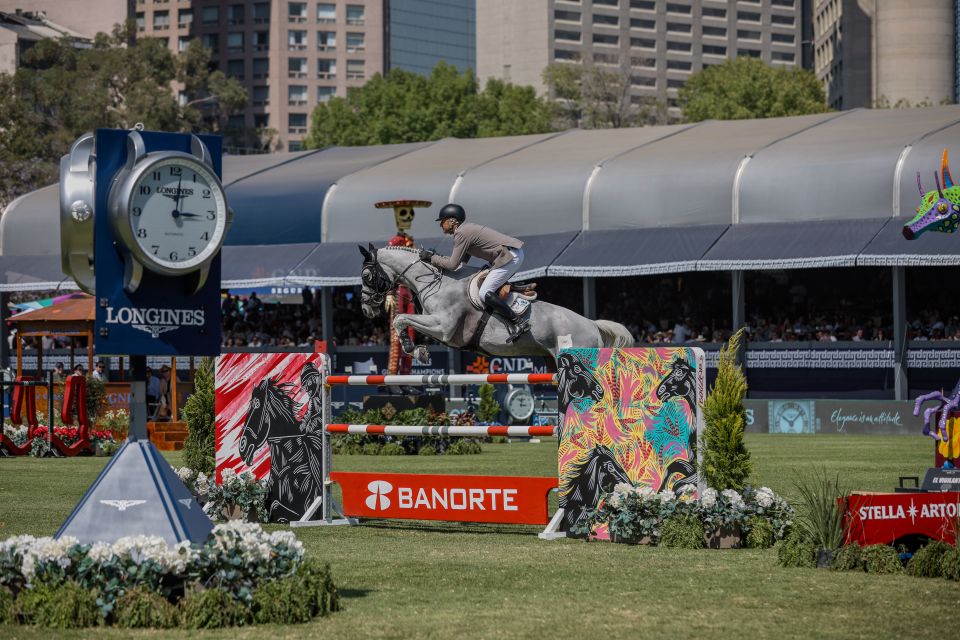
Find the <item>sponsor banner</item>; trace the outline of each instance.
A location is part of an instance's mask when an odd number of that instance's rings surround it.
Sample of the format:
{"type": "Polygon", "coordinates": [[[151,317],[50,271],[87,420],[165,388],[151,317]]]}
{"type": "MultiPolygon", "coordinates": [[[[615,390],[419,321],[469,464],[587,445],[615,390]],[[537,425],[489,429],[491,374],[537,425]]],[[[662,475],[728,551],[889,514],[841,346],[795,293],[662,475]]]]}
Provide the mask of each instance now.
{"type": "Polygon", "coordinates": [[[954,492],[936,493],[853,493],[847,499],[845,518],[846,543],[857,542],[862,546],[877,544],[890,544],[906,536],[921,535],[951,543],[956,539],[952,525],[960,515],[960,493],[954,492]]]}
{"type": "Polygon", "coordinates": [[[913,416],[913,401],[855,400],[811,400],[786,399],[782,400],[745,400],[744,404],[747,411],[746,431],[750,432],[793,433],[856,434],[914,435],[922,432],[923,422],[922,416],[913,416]]]}
{"type": "Polygon", "coordinates": [[[543,525],[548,522],[547,497],[549,491],[559,485],[556,478],[534,477],[405,474],[334,472],[330,477],[341,486],[343,497],[343,508],[345,515],[357,517],[543,525]]]}

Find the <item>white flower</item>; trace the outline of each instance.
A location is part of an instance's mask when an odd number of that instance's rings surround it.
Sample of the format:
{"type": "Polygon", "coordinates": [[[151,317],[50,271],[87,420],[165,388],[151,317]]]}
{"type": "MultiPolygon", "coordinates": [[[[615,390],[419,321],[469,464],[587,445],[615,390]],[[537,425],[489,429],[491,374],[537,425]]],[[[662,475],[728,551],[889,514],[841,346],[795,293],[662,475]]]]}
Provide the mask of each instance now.
{"type": "Polygon", "coordinates": [[[661,501],[667,503],[674,501],[677,498],[673,491],[667,490],[662,490],[658,495],[661,501]]]}
{"type": "Polygon", "coordinates": [[[87,554],[89,558],[98,563],[102,563],[112,558],[114,554],[112,546],[110,544],[102,542],[97,542],[92,545],[87,554]]]}
{"type": "Polygon", "coordinates": [[[631,493],[643,502],[651,501],[657,496],[656,492],[651,487],[643,485],[645,486],[636,486],[632,488],[631,493]]]}
{"type": "Polygon", "coordinates": [[[622,494],[614,492],[610,495],[609,502],[610,506],[616,509],[622,508],[624,498],[622,494]]]}
{"type": "Polygon", "coordinates": [[[715,489],[711,488],[707,488],[703,493],[700,499],[701,506],[708,509],[714,507],[717,501],[718,497],[718,493],[715,489]]]}
{"type": "Polygon", "coordinates": [[[743,503],[742,497],[739,492],[732,489],[726,489],[721,492],[721,494],[731,505],[736,506],[742,505],[743,503]]]}
{"type": "Polygon", "coordinates": [[[614,494],[618,494],[624,496],[629,494],[633,488],[632,484],[626,482],[622,482],[615,485],[613,491],[614,494]]]}
{"type": "Polygon", "coordinates": [[[759,506],[763,508],[768,508],[772,506],[776,499],[775,493],[767,487],[761,487],[756,493],[756,501],[759,506]]]}

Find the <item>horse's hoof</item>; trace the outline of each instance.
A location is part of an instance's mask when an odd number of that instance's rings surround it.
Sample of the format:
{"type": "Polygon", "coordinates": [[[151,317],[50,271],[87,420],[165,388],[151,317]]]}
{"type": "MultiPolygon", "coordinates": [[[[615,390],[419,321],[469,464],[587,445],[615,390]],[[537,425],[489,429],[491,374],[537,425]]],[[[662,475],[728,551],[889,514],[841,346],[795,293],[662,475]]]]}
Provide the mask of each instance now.
{"type": "Polygon", "coordinates": [[[429,352],[427,348],[423,346],[419,346],[414,349],[413,353],[413,357],[420,363],[425,366],[429,366],[431,364],[431,360],[429,352]]]}

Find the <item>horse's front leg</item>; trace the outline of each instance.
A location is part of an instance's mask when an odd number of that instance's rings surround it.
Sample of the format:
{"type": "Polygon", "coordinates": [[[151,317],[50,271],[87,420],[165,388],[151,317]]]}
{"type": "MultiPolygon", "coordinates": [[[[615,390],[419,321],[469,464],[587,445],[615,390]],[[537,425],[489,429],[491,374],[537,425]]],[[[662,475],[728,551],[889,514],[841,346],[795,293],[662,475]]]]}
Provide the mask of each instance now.
{"type": "Polygon", "coordinates": [[[417,345],[410,338],[407,332],[408,328],[412,327],[414,331],[426,335],[439,341],[443,341],[443,328],[440,318],[434,315],[416,314],[398,314],[393,321],[393,325],[405,354],[411,355],[419,362],[424,365],[429,365],[431,361],[427,347],[423,345],[417,345]]]}

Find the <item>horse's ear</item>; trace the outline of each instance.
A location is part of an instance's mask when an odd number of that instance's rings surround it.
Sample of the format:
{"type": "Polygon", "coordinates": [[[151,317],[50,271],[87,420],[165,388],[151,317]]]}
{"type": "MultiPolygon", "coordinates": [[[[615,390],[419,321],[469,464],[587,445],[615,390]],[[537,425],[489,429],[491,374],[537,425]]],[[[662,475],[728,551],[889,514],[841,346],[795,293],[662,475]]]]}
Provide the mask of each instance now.
{"type": "Polygon", "coordinates": [[[372,243],[368,243],[368,249],[371,254],[375,253],[376,249],[375,247],[372,243]]]}
{"type": "Polygon", "coordinates": [[[362,245],[358,245],[358,248],[361,254],[366,260],[370,260],[370,255],[368,251],[362,245]]]}

